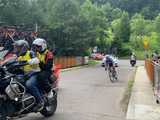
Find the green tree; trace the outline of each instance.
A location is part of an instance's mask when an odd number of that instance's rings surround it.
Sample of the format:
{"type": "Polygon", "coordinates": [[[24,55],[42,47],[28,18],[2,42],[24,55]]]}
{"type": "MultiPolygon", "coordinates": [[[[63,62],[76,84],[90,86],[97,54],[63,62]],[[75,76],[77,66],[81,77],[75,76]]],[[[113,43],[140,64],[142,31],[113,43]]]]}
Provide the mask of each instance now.
{"type": "Polygon", "coordinates": [[[1,21],[6,23],[7,24],[12,25],[27,24],[25,25],[30,24],[35,24],[36,22],[40,23],[43,17],[42,16],[41,12],[37,3],[39,2],[37,1],[20,0],[1,0],[0,3],[0,8],[1,12],[0,15],[1,21]]]}
{"type": "Polygon", "coordinates": [[[112,45],[113,47],[117,49],[119,54],[121,54],[123,50],[123,46],[122,43],[127,43],[129,42],[130,34],[130,29],[129,18],[128,14],[124,12],[121,18],[117,19],[112,22],[112,27],[114,35],[114,41],[112,45]]]}

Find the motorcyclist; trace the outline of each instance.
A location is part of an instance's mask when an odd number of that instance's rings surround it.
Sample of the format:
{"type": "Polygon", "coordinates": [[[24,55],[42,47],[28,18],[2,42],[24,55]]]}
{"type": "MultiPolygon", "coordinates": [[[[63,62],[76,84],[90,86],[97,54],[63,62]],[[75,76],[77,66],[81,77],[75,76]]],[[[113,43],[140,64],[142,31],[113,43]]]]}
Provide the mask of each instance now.
{"type": "Polygon", "coordinates": [[[136,62],[136,56],[134,52],[131,54],[130,60],[135,60],[136,62]]]}
{"type": "Polygon", "coordinates": [[[28,64],[24,66],[23,67],[24,73],[27,74],[28,78],[26,82],[25,83],[26,86],[28,91],[36,98],[37,105],[35,106],[34,110],[39,111],[43,109],[44,103],[42,96],[40,93],[40,91],[38,87],[37,77],[37,73],[40,72],[39,61],[39,60],[32,51],[29,50],[29,45],[27,41],[23,40],[19,40],[14,43],[15,49],[15,51],[18,57],[18,61],[23,62],[21,61],[26,61],[28,64]]]}
{"type": "Polygon", "coordinates": [[[52,91],[51,82],[52,82],[50,78],[52,74],[53,62],[53,56],[52,52],[47,49],[47,44],[45,40],[41,38],[38,38],[34,40],[32,45],[33,49],[37,52],[37,57],[38,57],[40,61],[40,65],[41,71],[39,75],[38,76],[38,77],[40,84],[46,93],[48,93],[49,96],[52,96],[52,91]]]}
{"type": "Polygon", "coordinates": [[[130,57],[130,61],[135,61],[136,63],[136,56],[134,52],[133,52],[130,57]]]}
{"type": "Polygon", "coordinates": [[[136,56],[134,52],[133,52],[130,57],[130,63],[132,67],[136,64],[136,56]]]}

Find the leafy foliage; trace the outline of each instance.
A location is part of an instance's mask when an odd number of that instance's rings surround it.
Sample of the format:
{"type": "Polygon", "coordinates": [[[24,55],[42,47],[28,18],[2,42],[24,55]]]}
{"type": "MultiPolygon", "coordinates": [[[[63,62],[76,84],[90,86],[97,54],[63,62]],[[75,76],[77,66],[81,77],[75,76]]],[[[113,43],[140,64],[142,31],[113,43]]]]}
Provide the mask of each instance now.
{"type": "Polygon", "coordinates": [[[150,50],[159,50],[160,40],[160,0],[0,0],[0,23],[8,25],[18,25],[22,24],[27,25],[33,25],[38,24],[39,28],[39,36],[47,39],[49,47],[53,48],[57,50],[58,55],[88,55],[93,47],[98,46],[100,52],[114,52],[122,56],[127,55],[132,51],[140,51],[144,50],[143,45],[143,40],[146,36],[149,42],[149,46],[150,50]]]}

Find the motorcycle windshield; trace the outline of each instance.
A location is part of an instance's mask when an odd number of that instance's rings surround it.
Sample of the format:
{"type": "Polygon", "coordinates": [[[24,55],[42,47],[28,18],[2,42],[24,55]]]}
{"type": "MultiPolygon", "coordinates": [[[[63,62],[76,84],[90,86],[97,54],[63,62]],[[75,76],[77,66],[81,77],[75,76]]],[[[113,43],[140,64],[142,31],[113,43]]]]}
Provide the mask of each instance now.
{"type": "Polygon", "coordinates": [[[0,60],[3,60],[6,55],[8,52],[8,50],[2,50],[4,51],[0,51],[0,60]]]}

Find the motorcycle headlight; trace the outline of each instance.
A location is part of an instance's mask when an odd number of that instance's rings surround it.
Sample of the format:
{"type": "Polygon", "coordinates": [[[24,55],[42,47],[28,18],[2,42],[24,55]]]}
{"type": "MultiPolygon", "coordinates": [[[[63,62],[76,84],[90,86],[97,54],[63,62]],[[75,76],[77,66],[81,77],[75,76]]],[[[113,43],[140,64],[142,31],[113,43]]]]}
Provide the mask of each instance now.
{"type": "MultiPolygon", "coordinates": [[[[6,89],[5,90],[6,94],[8,95],[11,100],[13,100],[17,97],[16,92],[13,91],[16,91],[12,89],[11,85],[8,85],[6,89]]],[[[14,85],[14,87],[17,87],[17,85],[14,85]]]]}
{"type": "Polygon", "coordinates": [[[24,88],[20,83],[11,81],[10,84],[10,86],[9,84],[5,90],[6,94],[8,95],[11,100],[15,100],[17,98],[22,97],[22,96],[24,93],[25,89],[24,88]]]}

